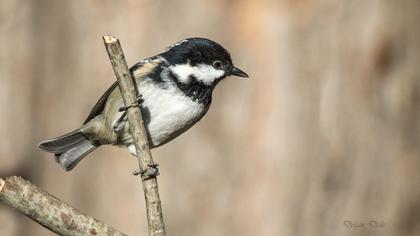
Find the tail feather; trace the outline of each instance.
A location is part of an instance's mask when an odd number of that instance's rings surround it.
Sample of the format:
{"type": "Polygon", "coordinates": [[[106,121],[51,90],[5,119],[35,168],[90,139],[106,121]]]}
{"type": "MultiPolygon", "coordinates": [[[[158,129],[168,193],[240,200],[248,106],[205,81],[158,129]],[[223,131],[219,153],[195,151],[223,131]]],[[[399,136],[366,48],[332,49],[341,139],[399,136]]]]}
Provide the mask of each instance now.
{"type": "Polygon", "coordinates": [[[52,139],[45,140],[39,143],[38,146],[46,151],[57,154],[61,153],[71,147],[75,146],[80,142],[86,139],[83,135],[79,130],[75,130],[75,131],[69,133],[52,139]]]}
{"type": "Polygon", "coordinates": [[[69,171],[75,167],[83,158],[91,152],[96,149],[96,146],[90,143],[90,141],[79,131],[81,130],[77,130],[72,132],[56,138],[43,141],[38,145],[41,149],[55,154],[56,161],[61,164],[63,168],[67,171],[69,171]]]}

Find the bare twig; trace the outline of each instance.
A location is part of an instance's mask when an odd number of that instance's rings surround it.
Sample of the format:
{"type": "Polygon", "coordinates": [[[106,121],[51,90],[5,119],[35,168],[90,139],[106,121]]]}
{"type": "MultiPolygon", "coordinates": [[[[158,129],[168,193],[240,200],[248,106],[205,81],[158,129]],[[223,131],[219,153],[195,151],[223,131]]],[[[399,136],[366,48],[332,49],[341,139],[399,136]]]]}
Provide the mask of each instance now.
{"type": "Polygon", "coordinates": [[[91,217],[84,214],[68,205],[68,204],[37,187],[20,177],[12,176],[4,179],[0,177],[0,200],[14,208],[23,214],[37,222],[52,231],[60,235],[126,235],[118,231],[91,217]]]}
{"type": "Polygon", "coordinates": [[[119,87],[126,107],[128,107],[127,114],[130,132],[133,138],[136,150],[140,173],[148,178],[143,178],[143,188],[145,196],[149,234],[151,236],[162,236],[166,235],[165,227],[163,220],[161,204],[158,189],[155,164],[152,158],[139,106],[136,104],[138,95],[137,92],[136,85],[129,71],[118,39],[112,36],[104,36],[103,40],[116,76],[119,83],[119,87]]]}

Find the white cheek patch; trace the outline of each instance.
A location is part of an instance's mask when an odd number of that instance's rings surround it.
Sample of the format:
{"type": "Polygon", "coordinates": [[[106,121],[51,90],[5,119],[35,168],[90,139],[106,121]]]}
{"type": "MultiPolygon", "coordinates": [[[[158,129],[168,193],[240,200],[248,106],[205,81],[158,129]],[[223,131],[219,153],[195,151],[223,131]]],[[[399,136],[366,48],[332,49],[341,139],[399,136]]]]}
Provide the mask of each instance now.
{"type": "Polygon", "coordinates": [[[178,64],[180,65],[170,66],[169,68],[177,77],[179,81],[186,84],[190,83],[191,77],[192,76],[193,76],[199,81],[203,83],[208,85],[212,84],[215,80],[222,77],[225,73],[225,71],[216,69],[212,66],[204,64],[199,64],[195,66],[191,66],[190,64],[178,64]]]}

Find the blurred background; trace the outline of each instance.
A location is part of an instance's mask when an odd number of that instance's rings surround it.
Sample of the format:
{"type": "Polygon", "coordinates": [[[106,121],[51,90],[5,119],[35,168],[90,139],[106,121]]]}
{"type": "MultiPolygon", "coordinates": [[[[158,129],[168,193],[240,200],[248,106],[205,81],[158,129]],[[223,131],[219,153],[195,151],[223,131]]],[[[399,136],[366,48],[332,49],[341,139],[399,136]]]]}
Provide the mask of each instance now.
{"type": "MultiPolygon", "coordinates": [[[[35,147],[40,140],[57,136],[79,127],[99,97],[115,80],[101,37],[111,33],[120,39],[129,65],[163,51],[168,46],[186,37],[198,36],[211,38],[228,48],[237,66],[249,73],[252,79],[228,78],[216,88],[210,112],[193,128],[170,143],[153,151],[154,158],[160,165],[159,185],[168,235],[420,235],[420,2],[416,0],[351,0],[264,0],[260,1],[242,0],[165,1],[161,0],[104,1],[0,0],[0,176],[20,175],[75,207],[130,235],[147,235],[147,228],[143,193],[139,179],[131,175],[138,163],[126,150],[114,147],[102,147],[85,159],[71,172],[64,172],[51,156],[35,147]]],[[[52,235],[52,233],[5,205],[0,203],[0,235],[52,235]]]]}

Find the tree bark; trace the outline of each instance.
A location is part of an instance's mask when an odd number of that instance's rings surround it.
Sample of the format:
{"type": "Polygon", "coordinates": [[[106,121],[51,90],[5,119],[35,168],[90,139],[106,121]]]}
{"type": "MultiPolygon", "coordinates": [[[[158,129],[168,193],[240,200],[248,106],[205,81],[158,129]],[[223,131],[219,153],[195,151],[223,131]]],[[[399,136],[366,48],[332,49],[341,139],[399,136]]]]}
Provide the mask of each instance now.
{"type": "Polygon", "coordinates": [[[131,76],[122,50],[118,39],[112,36],[104,36],[103,40],[116,76],[119,83],[119,86],[127,111],[130,132],[133,138],[138,160],[140,173],[142,173],[142,180],[146,204],[149,234],[151,236],[165,236],[166,232],[163,220],[161,201],[159,196],[157,179],[155,177],[158,173],[150,151],[146,133],[143,122],[140,109],[137,103],[138,91],[136,87],[136,84],[131,76]]]}
{"type": "Polygon", "coordinates": [[[12,176],[4,179],[0,177],[0,200],[50,230],[60,235],[121,235],[119,236],[126,235],[90,216],[84,214],[70,206],[66,203],[52,195],[46,192],[20,177],[12,176]]]}

